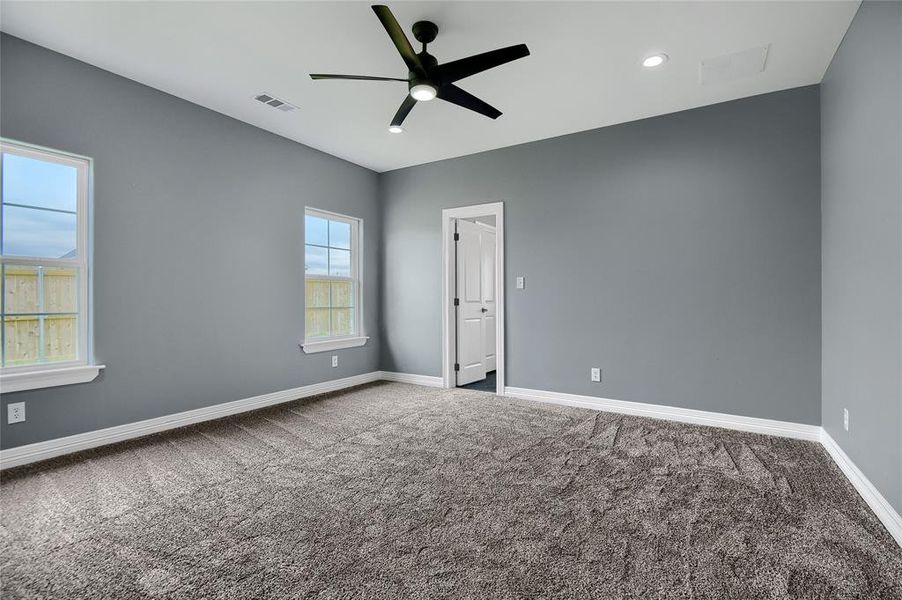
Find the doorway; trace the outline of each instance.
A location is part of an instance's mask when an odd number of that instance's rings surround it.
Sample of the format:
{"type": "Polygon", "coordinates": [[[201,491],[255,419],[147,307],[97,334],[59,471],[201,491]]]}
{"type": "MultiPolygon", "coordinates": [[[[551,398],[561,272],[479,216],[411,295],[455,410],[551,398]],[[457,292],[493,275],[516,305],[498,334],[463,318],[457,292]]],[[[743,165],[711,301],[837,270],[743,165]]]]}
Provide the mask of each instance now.
{"type": "Polygon", "coordinates": [[[443,387],[459,387],[502,394],[504,389],[504,241],[503,203],[491,203],[443,210],[443,387]]]}

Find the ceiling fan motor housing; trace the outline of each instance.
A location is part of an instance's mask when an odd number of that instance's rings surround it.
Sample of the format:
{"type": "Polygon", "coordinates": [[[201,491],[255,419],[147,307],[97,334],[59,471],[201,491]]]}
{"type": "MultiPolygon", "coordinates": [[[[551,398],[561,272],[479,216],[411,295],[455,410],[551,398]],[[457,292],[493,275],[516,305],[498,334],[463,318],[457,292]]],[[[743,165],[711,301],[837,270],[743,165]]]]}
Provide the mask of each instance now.
{"type": "Polygon", "coordinates": [[[425,51],[417,54],[423,67],[425,72],[408,71],[409,89],[417,85],[429,85],[436,88],[440,87],[440,82],[431,77],[430,73],[438,64],[437,59],[425,51]]]}
{"type": "Polygon", "coordinates": [[[423,44],[429,44],[436,39],[438,32],[438,26],[434,23],[430,21],[416,21],[411,28],[415,39],[423,44]]]}
{"type": "Polygon", "coordinates": [[[425,72],[421,72],[409,71],[409,90],[419,85],[428,85],[436,89],[439,87],[439,83],[430,76],[430,72],[437,66],[438,62],[436,58],[428,53],[425,46],[436,39],[438,32],[438,27],[434,22],[428,21],[416,21],[411,28],[415,39],[423,44],[423,50],[417,55],[425,72]]]}

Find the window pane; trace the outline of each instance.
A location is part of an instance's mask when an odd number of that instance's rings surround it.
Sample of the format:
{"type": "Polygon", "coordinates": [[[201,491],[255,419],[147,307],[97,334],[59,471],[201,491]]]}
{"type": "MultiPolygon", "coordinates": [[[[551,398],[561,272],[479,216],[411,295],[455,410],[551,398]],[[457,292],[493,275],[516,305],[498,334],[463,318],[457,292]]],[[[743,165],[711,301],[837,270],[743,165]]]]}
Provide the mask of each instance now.
{"type": "Polygon", "coordinates": [[[78,308],[77,295],[78,286],[77,269],[71,268],[43,267],[43,292],[44,304],[42,312],[49,313],[66,313],[77,312],[78,308]]]}
{"type": "Polygon", "coordinates": [[[40,334],[40,320],[37,316],[17,317],[3,317],[4,330],[4,366],[15,366],[38,363],[39,358],[40,334]]]}
{"type": "Polygon", "coordinates": [[[37,313],[72,313],[77,311],[77,295],[78,291],[77,268],[45,267],[26,265],[5,265],[3,269],[4,285],[3,314],[37,313]]]}
{"type": "Polygon", "coordinates": [[[2,312],[5,314],[10,313],[35,313],[40,312],[38,289],[38,267],[32,266],[4,265],[3,269],[4,285],[4,292],[2,312]]]}
{"type": "Polygon", "coordinates": [[[328,221],[325,219],[308,215],[305,215],[305,243],[323,246],[328,246],[328,221]]]}
{"type": "Polygon", "coordinates": [[[328,249],[315,246],[305,245],[305,273],[308,275],[328,275],[328,249]]]}
{"type": "Polygon", "coordinates": [[[52,315],[43,318],[44,328],[44,356],[42,357],[44,362],[57,362],[77,359],[77,319],[75,315],[52,315]]]}
{"type": "Polygon", "coordinates": [[[77,256],[77,222],[75,214],[63,213],[10,206],[3,204],[3,243],[2,254],[9,256],[28,256],[52,258],[69,258],[77,256]]]}
{"type": "Polygon", "coordinates": [[[332,309],[332,336],[342,336],[351,335],[353,332],[353,309],[345,309],[332,309]]]}
{"type": "Polygon", "coordinates": [[[77,171],[75,167],[12,154],[3,153],[2,186],[3,202],[63,210],[73,212],[77,211],[77,171]]]}
{"type": "Polygon", "coordinates": [[[335,248],[350,249],[351,226],[350,224],[336,221],[329,221],[329,246],[335,248]]]}
{"type": "Polygon", "coordinates": [[[50,316],[3,316],[4,334],[4,366],[8,367],[61,361],[76,360],[78,343],[77,336],[77,315],[54,315],[50,316]]]}
{"type": "Polygon", "coordinates": [[[329,249],[329,274],[333,276],[346,277],[351,277],[350,260],[350,251],[335,249],[329,249]]]}
{"type": "Polygon", "coordinates": [[[330,310],[327,308],[307,308],[305,311],[305,337],[309,339],[317,337],[324,337],[329,336],[329,314],[330,310]]]}
{"type": "Polygon", "coordinates": [[[309,308],[316,308],[314,307],[327,308],[330,306],[330,284],[329,280],[307,278],[305,284],[305,306],[309,308]]]}
{"type": "Polygon", "coordinates": [[[344,308],[353,307],[353,283],[350,281],[338,281],[331,284],[331,306],[337,308],[344,308]]]}

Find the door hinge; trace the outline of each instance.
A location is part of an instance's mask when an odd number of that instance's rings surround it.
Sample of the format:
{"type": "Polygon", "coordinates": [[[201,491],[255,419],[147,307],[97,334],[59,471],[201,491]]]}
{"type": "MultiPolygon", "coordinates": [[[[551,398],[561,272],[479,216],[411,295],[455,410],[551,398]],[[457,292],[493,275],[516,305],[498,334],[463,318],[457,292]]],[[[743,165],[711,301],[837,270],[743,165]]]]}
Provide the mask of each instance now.
{"type": "Polygon", "coordinates": [[[459,373],[460,367],[459,363],[455,363],[454,366],[454,371],[459,373]]]}
{"type": "Polygon", "coordinates": [[[459,298],[454,298],[454,303],[453,301],[454,306],[459,306],[459,298]]]}
{"type": "Polygon", "coordinates": [[[460,237],[458,232],[457,234],[455,231],[454,236],[454,240],[455,242],[459,241],[460,237]]]}

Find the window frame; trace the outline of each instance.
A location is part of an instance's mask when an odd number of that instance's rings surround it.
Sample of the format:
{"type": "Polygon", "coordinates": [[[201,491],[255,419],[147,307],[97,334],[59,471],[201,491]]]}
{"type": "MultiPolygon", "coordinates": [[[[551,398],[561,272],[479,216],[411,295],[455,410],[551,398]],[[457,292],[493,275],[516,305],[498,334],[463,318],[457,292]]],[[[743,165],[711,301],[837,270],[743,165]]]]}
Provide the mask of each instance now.
{"type": "MultiPolygon", "coordinates": [[[[77,170],[76,229],[77,256],[72,258],[54,258],[23,256],[4,256],[0,245],[0,266],[11,265],[75,268],[78,273],[77,310],[77,359],[73,360],[12,366],[0,366],[0,381],[4,393],[91,381],[97,376],[104,365],[95,365],[93,359],[93,323],[91,222],[93,159],[0,137],[0,162],[3,154],[10,154],[47,162],[73,167],[77,170]]],[[[5,344],[5,324],[0,332],[0,343],[5,344]]],[[[5,294],[5,276],[0,281],[0,293],[5,294]]],[[[0,228],[0,241],[2,241],[2,228],[0,228]]]]}
{"type": "MultiPolygon", "coordinates": [[[[363,346],[369,338],[365,333],[363,317],[364,313],[363,290],[363,219],[308,206],[306,206],[304,211],[305,221],[308,216],[349,224],[351,228],[350,241],[350,262],[351,272],[350,277],[344,277],[328,275],[309,275],[304,271],[304,341],[301,347],[306,354],[363,346]],[[352,281],[354,298],[353,315],[355,326],[355,332],[349,335],[307,338],[306,325],[306,296],[307,280],[311,278],[341,281],[352,281]]],[[[307,245],[305,225],[304,242],[304,263],[306,267],[306,251],[307,245]]]]}

